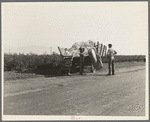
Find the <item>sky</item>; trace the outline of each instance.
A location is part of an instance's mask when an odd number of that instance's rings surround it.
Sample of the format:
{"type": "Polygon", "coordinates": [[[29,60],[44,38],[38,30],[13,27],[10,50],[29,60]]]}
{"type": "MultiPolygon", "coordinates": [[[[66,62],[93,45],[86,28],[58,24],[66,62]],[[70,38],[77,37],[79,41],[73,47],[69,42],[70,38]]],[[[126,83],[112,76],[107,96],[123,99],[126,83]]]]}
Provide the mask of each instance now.
{"type": "Polygon", "coordinates": [[[13,2],[9,2],[5,3],[2,3],[2,47],[4,52],[15,51],[17,53],[21,52],[25,48],[28,52],[43,53],[37,51],[45,48],[45,52],[49,52],[51,46],[53,51],[58,52],[57,46],[62,47],[69,48],[76,42],[86,41],[91,40],[95,42],[99,41],[101,43],[105,45],[112,44],[114,49],[118,52],[118,55],[146,55],[148,51],[148,2],[23,2],[18,3],[13,2]],[[32,47],[36,48],[33,52],[32,47]]]}

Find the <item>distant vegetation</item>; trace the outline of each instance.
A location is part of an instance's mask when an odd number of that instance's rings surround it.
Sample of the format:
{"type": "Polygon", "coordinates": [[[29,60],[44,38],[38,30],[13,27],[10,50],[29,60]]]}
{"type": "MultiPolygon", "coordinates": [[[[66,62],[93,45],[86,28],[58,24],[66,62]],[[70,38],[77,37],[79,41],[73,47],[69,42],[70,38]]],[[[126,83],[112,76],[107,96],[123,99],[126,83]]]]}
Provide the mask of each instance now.
{"type": "MultiPolygon", "coordinates": [[[[55,72],[57,73],[58,71],[61,64],[62,59],[60,55],[56,53],[51,54],[53,55],[46,54],[38,55],[33,53],[27,54],[10,54],[4,53],[4,71],[9,71],[14,70],[18,71],[31,70],[35,70],[40,69],[38,70],[43,70],[48,73],[45,69],[50,69],[54,70],[56,69],[57,71],[50,71],[54,73],[55,72]]],[[[116,55],[116,62],[123,62],[140,61],[144,61],[145,56],[143,55],[134,55],[130,56],[116,55]]],[[[103,58],[103,62],[106,63],[107,63],[107,58],[103,58]]]]}
{"type": "Polygon", "coordinates": [[[61,60],[61,56],[59,54],[55,53],[51,54],[53,55],[46,54],[38,55],[33,53],[27,54],[10,54],[4,53],[4,71],[9,71],[13,70],[22,71],[27,69],[28,70],[34,70],[38,68],[40,69],[47,68],[52,68],[60,65],[61,60]]]}
{"type": "MultiPolygon", "coordinates": [[[[147,56],[143,55],[115,55],[115,62],[125,62],[138,61],[144,61],[144,58],[147,56]]],[[[105,57],[103,60],[104,63],[107,63],[107,59],[105,57]]]]}

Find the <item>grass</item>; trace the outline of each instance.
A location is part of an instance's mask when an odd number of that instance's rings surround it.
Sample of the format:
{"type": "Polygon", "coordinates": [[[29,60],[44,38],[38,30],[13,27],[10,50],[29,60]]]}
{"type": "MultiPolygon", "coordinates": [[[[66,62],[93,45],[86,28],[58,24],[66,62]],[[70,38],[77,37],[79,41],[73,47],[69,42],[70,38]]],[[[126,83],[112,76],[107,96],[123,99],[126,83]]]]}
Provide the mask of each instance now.
{"type": "MultiPolygon", "coordinates": [[[[116,69],[121,68],[128,68],[136,66],[145,66],[147,64],[144,62],[138,62],[135,61],[131,62],[117,62],[115,63],[115,67],[116,69]]],[[[107,70],[108,64],[109,63],[104,63],[104,70],[106,68],[107,70]]]]}
{"type": "Polygon", "coordinates": [[[4,72],[4,81],[11,80],[22,79],[33,78],[37,77],[41,77],[41,75],[33,73],[20,73],[16,71],[8,71],[4,72]]]}
{"type": "MultiPolygon", "coordinates": [[[[54,70],[52,69],[43,69],[35,72],[33,71],[28,71],[21,73],[20,73],[16,71],[8,71],[4,72],[4,81],[11,80],[21,79],[34,78],[48,75],[49,73],[49,77],[50,76],[54,76],[52,75],[50,75],[50,73],[54,70]]],[[[129,68],[137,66],[145,66],[145,62],[137,62],[133,61],[135,62],[119,62],[121,63],[117,62],[115,63],[115,67],[116,69],[123,68],[129,68]]],[[[103,70],[108,70],[108,63],[103,63],[104,67],[103,66],[103,70]]],[[[85,74],[86,73],[90,72],[90,67],[85,67],[84,72],[85,70],[85,74]]],[[[55,75],[56,77],[56,74],[55,75]]]]}

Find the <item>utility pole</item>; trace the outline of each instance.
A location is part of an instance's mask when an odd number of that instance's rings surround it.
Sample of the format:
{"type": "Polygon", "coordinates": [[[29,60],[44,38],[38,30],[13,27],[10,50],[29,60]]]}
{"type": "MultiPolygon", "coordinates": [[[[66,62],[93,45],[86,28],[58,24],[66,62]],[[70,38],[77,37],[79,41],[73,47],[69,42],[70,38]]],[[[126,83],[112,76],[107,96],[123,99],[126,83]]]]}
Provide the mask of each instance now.
{"type": "Polygon", "coordinates": [[[50,56],[52,53],[52,47],[50,47],[50,56]]]}

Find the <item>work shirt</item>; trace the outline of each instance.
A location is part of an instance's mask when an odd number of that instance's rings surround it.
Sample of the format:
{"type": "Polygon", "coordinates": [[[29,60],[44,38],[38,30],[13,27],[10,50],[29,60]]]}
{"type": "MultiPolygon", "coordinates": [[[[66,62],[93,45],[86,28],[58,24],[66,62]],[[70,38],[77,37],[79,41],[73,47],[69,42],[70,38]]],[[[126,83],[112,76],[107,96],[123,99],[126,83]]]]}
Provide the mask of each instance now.
{"type": "Polygon", "coordinates": [[[114,55],[118,53],[112,48],[109,48],[107,54],[107,58],[108,56],[109,61],[113,61],[114,59],[114,55]]]}

